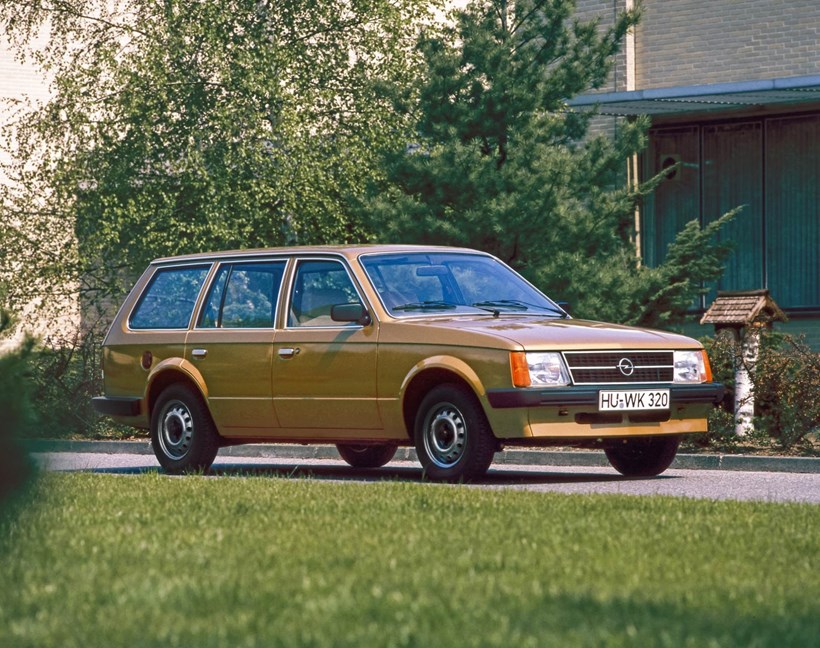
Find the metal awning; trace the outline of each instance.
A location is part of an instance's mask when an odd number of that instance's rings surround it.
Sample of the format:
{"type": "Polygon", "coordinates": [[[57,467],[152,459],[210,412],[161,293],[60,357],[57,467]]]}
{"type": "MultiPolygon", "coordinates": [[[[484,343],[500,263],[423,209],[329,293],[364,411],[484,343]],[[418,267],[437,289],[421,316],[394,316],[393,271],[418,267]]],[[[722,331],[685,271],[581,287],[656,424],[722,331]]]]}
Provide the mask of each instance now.
{"type": "Polygon", "coordinates": [[[704,112],[715,112],[760,107],[785,106],[820,101],[820,75],[812,75],[774,79],[650,89],[622,92],[599,93],[580,95],[568,101],[568,105],[572,110],[584,111],[597,109],[600,114],[620,116],[643,115],[669,115],[704,112]]]}

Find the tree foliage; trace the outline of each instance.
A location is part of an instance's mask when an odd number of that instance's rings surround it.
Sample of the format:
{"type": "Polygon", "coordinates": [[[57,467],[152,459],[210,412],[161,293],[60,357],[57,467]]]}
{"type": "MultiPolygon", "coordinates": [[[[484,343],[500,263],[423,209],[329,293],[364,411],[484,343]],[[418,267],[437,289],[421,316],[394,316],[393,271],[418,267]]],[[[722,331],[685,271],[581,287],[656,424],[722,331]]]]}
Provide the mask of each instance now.
{"type": "Polygon", "coordinates": [[[719,277],[728,248],[714,243],[714,233],[729,217],[703,230],[692,222],[671,246],[664,265],[652,269],[639,266],[634,247],[635,211],[641,200],[663,178],[655,178],[640,186],[626,182],[627,161],[645,146],[647,124],[644,120],[620,121],[614,138],[590,135],[590,116],[568,111],[565,100],[585,91],[603,86],[624,37],[640,18],[636,12],[621,13],[610,28],[575,19],[575,0],[481,0],[454,14],[451,25],[424,34],[417,46],[425,65],[414,94],[402,89],[394,94],[395,105],[415,122],[416,138],[411,147],[396,146],[384,159],[386,181],[373,183],[363,205],[377,239],[463,245],[487,250],[504,259],[552,296],[570,301],[577,316],[655,326],[679,322],[705,282],[719,277]]]}
{"type": "Polygon", "coordinates": [[[121,291],[120,279],[130,280],[152,257],[206,249],[357,240],[363,237],[362,227],[347,207],[348,197],[359,194],[376,161],[371,153],[402,133],[402,118],[378,90],[384,84],[405,85],[414,74],[416,30],[437,0],[329,0],[317,3],[300,0],[24,0],[0,0],[0,26],[23,55],[33,59],[52,80],[52,99],[33,111],[21,109],[4,131],[6,148],[14,153],[14,162],[6,171],[13,182],[2,191],[2,272],[10,276],[18,303],[62,285],[69,291],[121,291]],[[46,42],[40,49],[29,46],[33,42],[46,42]],[[13,281],[22,271],[27,280],[13,281]]]}

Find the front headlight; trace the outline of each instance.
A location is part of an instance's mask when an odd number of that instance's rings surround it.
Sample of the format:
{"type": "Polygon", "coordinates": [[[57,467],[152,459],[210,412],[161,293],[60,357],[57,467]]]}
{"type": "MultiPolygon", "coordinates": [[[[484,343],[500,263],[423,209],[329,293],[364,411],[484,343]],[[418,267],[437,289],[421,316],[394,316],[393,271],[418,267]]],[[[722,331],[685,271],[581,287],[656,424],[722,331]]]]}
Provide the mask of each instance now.
{"type": "Polygon", "coordinates": [[[569,374],[560,353],[552,352],[513,352],[510,357],[513,381],[515,387],[527,387],[532,386],[536,387],[563,386],[570,384],[569,374]]]}
{"type": "Polygon", "coordinates": [[[705,351],[701,350],[693,350],[689,351],[674,351],[674,382],[679,383],[699,383],[711,381],[711,371],[705,351]]]}

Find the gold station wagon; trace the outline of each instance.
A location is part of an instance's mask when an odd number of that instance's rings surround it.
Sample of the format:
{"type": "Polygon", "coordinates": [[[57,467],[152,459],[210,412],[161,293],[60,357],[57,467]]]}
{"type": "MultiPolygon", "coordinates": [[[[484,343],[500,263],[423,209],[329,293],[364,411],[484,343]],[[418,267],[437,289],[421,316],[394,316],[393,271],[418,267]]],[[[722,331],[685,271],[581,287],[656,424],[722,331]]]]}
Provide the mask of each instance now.
{"type": "Polygon", "coordinates": [[[575,319],[494,256],[468,249],[413,246],[353,246],[250,250],[165,258],[152,262],[126,299],[105,339],[103,359],[105,396],[93,399],[96,410],[139,428],[149,428],[153,449],[161,465],[170,473],[209,468],[221,446],[258,442],[335,443],[342,458],[354,467],[371,468],[386,465],[400,445],[414,445],[427,477],[443,481],[481,477],[503,446],[570,446],[603,448],[612,466],[624,475],[656,476],[672,463],[682,434],[706,431],[706,413],[722,396],[724,387],[712,381],[708,359],[700,343],[681,335],[575,319]]]}

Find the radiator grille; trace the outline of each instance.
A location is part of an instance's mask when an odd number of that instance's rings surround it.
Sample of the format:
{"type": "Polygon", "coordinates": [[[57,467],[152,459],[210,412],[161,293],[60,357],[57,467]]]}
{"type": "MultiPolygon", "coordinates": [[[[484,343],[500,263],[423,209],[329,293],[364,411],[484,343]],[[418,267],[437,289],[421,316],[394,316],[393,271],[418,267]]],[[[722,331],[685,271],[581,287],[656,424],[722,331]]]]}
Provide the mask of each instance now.
{"type": "Polygon", "coordinates": [[[669,351],[616,351],[614,352],[564,352],[573,383],[578,384],[668,383],[673,381],[673,353],[669,351]]]}

